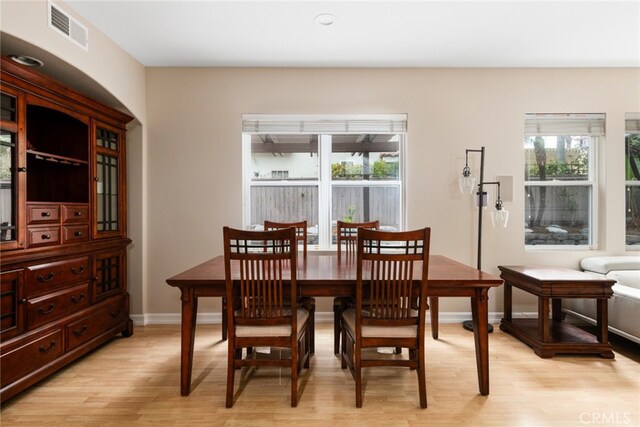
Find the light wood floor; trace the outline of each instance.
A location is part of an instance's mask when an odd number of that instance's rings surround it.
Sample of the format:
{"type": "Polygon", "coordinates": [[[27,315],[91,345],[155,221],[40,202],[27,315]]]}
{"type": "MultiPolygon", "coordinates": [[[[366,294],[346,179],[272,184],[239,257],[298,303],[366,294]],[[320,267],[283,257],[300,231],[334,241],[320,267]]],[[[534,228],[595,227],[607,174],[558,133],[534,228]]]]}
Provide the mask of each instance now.
{"type": "Polygon", "coordinates": [[[441,324],[440,339],[427,341],[427,377],[428,409],[420,410],[415,372],[399,368],[379,368],[365,372],[364,408],[355,409],[354,383],[348,371],[340,369],[339,359],[332,354],[332,324],[318,324],[317,349],[309,371],[302,373],[302,389],[298,408],[289,407],[289,378],[285,369],[261,368],[248,374],[244,372],[242,381],[236,379],[236,403],[232,409],[224,409],[226,370],[226,343],[220,341],[220,325],[198,326],[195,352],[192,393],[188,398],[179,396],[180,334],[178,325],[137,327],[132,338],[118,338],[3,405],[0,416],[2,426],[27,425],[150,425],[310,425],[407,425],[533,426],[640,425],[640,346],[624,340],[614,340],[615,360],[604,360],[597,356],[560,356],[550,359],[540,359],[525,345],[497,328],[490,336],[490,396],[478,395],[473,335],[456,324],[441,324]]]}

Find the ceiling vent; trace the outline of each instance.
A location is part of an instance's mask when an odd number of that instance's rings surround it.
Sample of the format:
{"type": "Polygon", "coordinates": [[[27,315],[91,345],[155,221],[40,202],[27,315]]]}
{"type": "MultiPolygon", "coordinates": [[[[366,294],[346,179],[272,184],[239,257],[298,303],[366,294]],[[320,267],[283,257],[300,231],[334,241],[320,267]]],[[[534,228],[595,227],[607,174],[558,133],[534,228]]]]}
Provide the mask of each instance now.
{"type": "Polygon", "coordinates": [[[88,50],[88,29],[82,24],[52,2],[48,1],[48,24],[50,28],[67,38],[85,50],[88,50]]]}

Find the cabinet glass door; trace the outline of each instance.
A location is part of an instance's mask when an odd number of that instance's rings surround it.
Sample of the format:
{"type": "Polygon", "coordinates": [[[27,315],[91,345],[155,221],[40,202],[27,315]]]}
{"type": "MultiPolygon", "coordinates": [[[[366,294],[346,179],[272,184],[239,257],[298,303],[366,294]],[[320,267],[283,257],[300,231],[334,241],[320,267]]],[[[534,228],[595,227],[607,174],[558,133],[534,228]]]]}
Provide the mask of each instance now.
{"type": "Polygon", "coordinates": [[[116,235],[122,235],[124,230],[124,219],[122,209],[124,197],[121,184],[124,180],[122,165],[123,140],[121,131],[98,124],[95,129],[95,171],[94,175],[95,185],[95,237],[110,237],[116,235]]]}
{"type": "Polygon", "coordinates": [[[24,156],[20,149],[19,142],[19,99],[16,93],[7,93],[6,88],[0,94],[0,248],[5,249],[14,249],[22,246],[21,237],[21,230],[18,212],[22,197],[21,189],[24,185],[24,173],[26,169],[24,165],[24,156]]]}

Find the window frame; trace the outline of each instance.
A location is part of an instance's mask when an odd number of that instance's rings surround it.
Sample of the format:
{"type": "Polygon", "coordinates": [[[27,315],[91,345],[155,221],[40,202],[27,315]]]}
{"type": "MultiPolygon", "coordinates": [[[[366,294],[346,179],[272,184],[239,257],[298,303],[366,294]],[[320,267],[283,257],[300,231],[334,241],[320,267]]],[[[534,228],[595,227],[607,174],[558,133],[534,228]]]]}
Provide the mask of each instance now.
{"type": "MultiPolygon", "coordinates": [[[[640,135],[640,113],[625,113],[625,128],[623,144],[626,148],[626,140],[629,135],[640,135]],[[628,126],[628,122],[638,122],[633,126],[628,126]]],[[[640,180],[627,180],[625,176],[624,184],[625,198],[624,216],[623,220],[625,224],[625,231],[624,238],[626,251],[636,251],[640,250],[640,244],[631,245],[627,243],[627,239],[628,231],[627,233],[626,215],[627,207],[626,203],[627,197],[627,192],[629,192],[630,187],[640,187],[640,180]]],[[[625,173],[627,166],[627,154],[625,151],[624,160],[623,173],[625,173]]]]}
{"type": "MultiPolygon", "coordinates": [[[[526,252],[548,251],[589,250],[594,250],[598,248],[599,242],[599,229],[598,225],[599,221],[599,192],[600,184],[598,167],[599,163],[600,151],[605,144],[603,142],[605,136],[591,133],[578,133],[572,132],[570,136],[585,136],[589,137],[588,162],[588,176],[586,180],[571,180],[527,181],[525,177],[523,188],[525,196],[524,203],[528,203],[527,198],[527,187],[554,187],[558,188],[567,187],[590,187],[589,210],[587,217],[590,231],[588,244],[540,245],[527,244],[525,238],[524,247],[526,252]]],[[[525,131],[523,142],[527,137],[534,136],[525,131]]],[[[524,219],[525,229],[528,225],[528,219],[525,215],[524,219]]],[[[525,205],[523,212],[526,216],[527,209],[525,205]]],[[[523,163],[526,168],[526,155],[523,163]]],[[[554,136],[562,136],[561,132],[554,136]]],[[[606,119],[603,115],[603,124],[606,119]]]]}
{"type": "MultiPolygon", "coordinates": [[[[391,187],[398,188],[399,194],[399,226],[402,231],[405,227],[406,221],[406,179],[406,161],[405,157],[407,138],[406,130],[391,132],[385,132],[373,128],[370,132],[364,131],[352,132],[350,133],[395,134],[399,135],[399,153],[398,160],[399,164],[398,179],[382,181],[368,180],[333,180],[331,171],[332,157],[332,135],[338,135],[345,134],[345,132],[299,132],[303,133],[312,133],[318,135],[318,163],[319,171],[317,179],[301,180],[286,180],[255,183],[251,174],[252,166],[251,135],[265,133],[242,130],[242,146],[243,202],[242,227],[246,229],[252,225],[251,216],[251,189],[255,186],[287,187],[298,186],[318,186],[318,245],[308,245],[310,250],[336,250],[336,245],[332,241],[331,227],[332,221],[332,195],[334,187],[391,187]]],[[[278,134],[277,130],[266,133],[278,134]]],[[[393,118],[398,115],[388,115],[393,118]]],[[[334,118],[340,116],[330,116],[334,118]]]]}

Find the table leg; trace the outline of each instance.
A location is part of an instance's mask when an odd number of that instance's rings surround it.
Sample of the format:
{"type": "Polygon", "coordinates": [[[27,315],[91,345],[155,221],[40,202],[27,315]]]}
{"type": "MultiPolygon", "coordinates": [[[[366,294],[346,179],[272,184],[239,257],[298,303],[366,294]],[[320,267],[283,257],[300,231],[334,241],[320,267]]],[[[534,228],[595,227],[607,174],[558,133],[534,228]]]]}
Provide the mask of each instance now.
{"type": "Polygon", "coordinates": [[[438,297],[429,297],[430,318],[431,324],[432,335],[433,339],[438,339],[438,328],[439,326],[438,321],[439,305],[439,301],[438,297]]]}
{"type": "Polygon", "coordinates": [[[552,301],[552,319],[555,321],[561,321],[562,319],[562,300],[558,298],[553,298],[552,301]]]}
{"type": "Polygon", "coordinates": [[[181,297],[182,303],[182,318],[181,341],[181,396],[187,396],[190,394],[193,354],[197,312],[197,297],[194,296],[193,288],[183,288],[181,297]]]}
{"type": "Polygon", "coordinates": [[[512,321],[512,286],[506,282],[504,284],[504,302],[503,300],[504,308],[504,320],[510,322],[512,321]]]}
{"type": "Polygon", "coordinates": [[[609,342],[608,337],[608,303],[607,299],[600,298],[595,301],[597,301],[597,326],[596,335],[599,343],[605,343],[605,344],[609,342]]]}
{"type": "Polygon", "coordinates": [[[538,300],[538,332],[539,338],[541,342],[545,343],[549,342],[550,338],[549,323],[549,298],[539,297],[538,300]]]}
{"type": "Polygon", "coordinates": [[[488,288],[475,288],[475,296],[471,298],[472,317],[473,321],[478,379],[480,395],[489,395],[489,368],[488,345],[488,288]]]}

